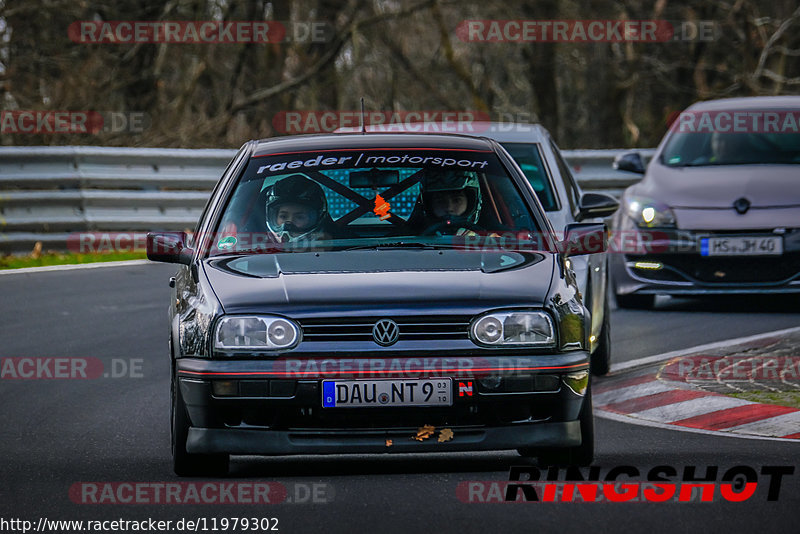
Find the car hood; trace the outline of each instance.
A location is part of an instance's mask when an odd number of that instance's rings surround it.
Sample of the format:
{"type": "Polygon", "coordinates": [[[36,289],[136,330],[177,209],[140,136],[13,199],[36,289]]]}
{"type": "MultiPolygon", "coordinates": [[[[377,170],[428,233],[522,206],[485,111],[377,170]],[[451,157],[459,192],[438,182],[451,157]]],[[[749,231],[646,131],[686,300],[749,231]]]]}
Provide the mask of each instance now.
{"type": "Polygon", "coordinates": [[[477,252],[426,250],[372,250],[365,251],[274,254],[205,260],[203,270],[226,313],[270,312],[304,314],[335,313],[339,311],[404,309],[411,310],[445,308],[475,309],[499,306],[541,306],[550,288],[555,263],[552,254],[528,252],[477,252]]]}
{"type": "Polygon", "coordinates": [[[739,165],[684,167],[669,167],[654,161],[648,168],[646,178],[636,186],[636,193],[644,195],[664,203],[673,208],[709,208],[714,209],[731,208],[736,200],[744,198],[749,201],[751,208],[764,208],[800,206],[800,182],[797,177],[800,172],[800,165],[739,165]]]}

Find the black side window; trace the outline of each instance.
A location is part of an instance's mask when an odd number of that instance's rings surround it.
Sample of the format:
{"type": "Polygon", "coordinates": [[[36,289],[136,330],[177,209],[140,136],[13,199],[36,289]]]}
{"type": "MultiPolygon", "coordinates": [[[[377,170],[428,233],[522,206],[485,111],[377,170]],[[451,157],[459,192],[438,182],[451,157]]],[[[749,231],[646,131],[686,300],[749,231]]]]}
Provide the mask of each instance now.
{"type": "Polygon", "coordinates": [[[517,163],[533,188],[545,211],[558,211],[560,208],[557,197],[545,166],[544,166],[540,152],[540,148],[538,143],[503,143],[502,145],[517,163]]]}
{"type": "Polygon", "coordinates": [[[572,175],[569,166],[564,160],[557,146],[551,141],[550,144],[556,159],[558,169],[566,191],[571,212],[577,214],[580,192],[572,175]]]}

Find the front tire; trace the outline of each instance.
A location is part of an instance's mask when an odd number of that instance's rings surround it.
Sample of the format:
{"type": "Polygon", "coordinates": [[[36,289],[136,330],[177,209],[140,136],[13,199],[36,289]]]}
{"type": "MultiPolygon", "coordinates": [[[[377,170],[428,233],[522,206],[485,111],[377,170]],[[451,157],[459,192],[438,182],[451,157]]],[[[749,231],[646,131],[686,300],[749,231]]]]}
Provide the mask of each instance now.
{"type": "Polygon", "coordinates": [[[604,312],[603,321],[599,337],[598,344],[591,356],[591,371],[594,376],[604,376],[610,371],[611,361],[610,319],[610,310],[607,298],[604,305],[604,312]]]}
{"type": "Polygon", "coordinates": [[[616,294],[616,302],[618,307],[628,309],[649,309],[653,307],[655,303],[655,295],[647,294],[628,294],[626,295],[616,294]]]}
{"type": "Polygon", "coordinates": [[[172,444],[173,468],[176,475],[189,477],[200,476],[226,476],[229,466],[229,454],[191,454],[186,451],[186,444],[190,423],[178,381],[175,372],[173,371],[171,383],[171,395],[172,399],[171,408],[172,444]]]}
{"type": "Polygon", "coordinates": [[[522,456],[537,457],[539,466],[590,466],[594,459],[594,421],[590,381],[579,416],[581,435],[581,444],[577,446],[557,449],[545,448],[524,448],[517,450],[522,456]]]}

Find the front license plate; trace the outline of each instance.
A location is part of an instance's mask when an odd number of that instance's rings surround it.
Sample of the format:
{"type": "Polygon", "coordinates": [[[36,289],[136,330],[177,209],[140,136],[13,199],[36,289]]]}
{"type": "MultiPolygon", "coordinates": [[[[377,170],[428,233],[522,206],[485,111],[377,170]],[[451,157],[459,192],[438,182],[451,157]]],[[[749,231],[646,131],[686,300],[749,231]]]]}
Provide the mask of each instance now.
{"type": "Polygon", "coordinates": [[[349,407],[380,407],[403,406],[452,406],[452,380],[448,378],[397,380],[338,380],[322,381],[322,406],[342,408],[349,407]]]}
{"type": "Polygon", "coordinates": [[[734,237],[709,237],[700,239],[700,254],[703,256],[752,256],[775,255],[782,255],[783,251],[783,241],[781,237],[777,236],[738,236],[734,237]]]}

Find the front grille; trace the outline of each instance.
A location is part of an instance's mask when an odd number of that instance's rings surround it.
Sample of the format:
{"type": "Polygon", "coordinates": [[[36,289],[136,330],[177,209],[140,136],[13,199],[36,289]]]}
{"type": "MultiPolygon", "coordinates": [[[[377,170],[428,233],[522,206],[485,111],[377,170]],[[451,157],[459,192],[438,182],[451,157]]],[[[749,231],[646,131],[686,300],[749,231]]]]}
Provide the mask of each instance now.
{"type": "Polygon", "coordinates": [[[373,341],[372,330],[376,322],[381,319],[391,319],[396,322],[399,328],[399,341],[424,340],[455,340],[468,339],[468,333],[471,316],[381,316],[379,317],[344,317],[308,318],[300,321],[304,342],[366,341],[373,341]]]}
{"type": "Polygon", "coordinates": [[[741,283],[779,283],[800,274],[800,253],[787,253],[782,256],[770,257],[766,256],[756,257],[705,257],[698,254],[652,254],[645,257],[627,256],[628,261],[637,261],[660,262],[683,274],[685,278],[680,277],[666,269],[659,271],[651,271],[635,269],[637,276],[658,281],[665,280],[692,280],[703,283],[718,285],[741,283]]]}

